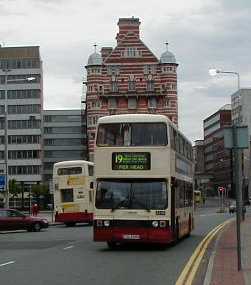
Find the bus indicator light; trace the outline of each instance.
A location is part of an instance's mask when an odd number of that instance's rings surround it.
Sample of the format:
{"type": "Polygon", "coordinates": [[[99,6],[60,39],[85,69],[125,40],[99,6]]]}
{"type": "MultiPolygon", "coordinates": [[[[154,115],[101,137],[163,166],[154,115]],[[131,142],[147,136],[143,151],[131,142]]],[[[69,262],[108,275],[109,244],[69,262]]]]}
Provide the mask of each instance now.
{"type": "Polygon", "coordinates": [[[103,225],[103,224],[102,220],[97,220],[96,222],[98,227],[102,227],[103,225]]]}
{"type": "Polygon", "coordinates": [[[160,221],[160,226],[161,228],[165,228],[166,226],[166,221],[160,221]]]}

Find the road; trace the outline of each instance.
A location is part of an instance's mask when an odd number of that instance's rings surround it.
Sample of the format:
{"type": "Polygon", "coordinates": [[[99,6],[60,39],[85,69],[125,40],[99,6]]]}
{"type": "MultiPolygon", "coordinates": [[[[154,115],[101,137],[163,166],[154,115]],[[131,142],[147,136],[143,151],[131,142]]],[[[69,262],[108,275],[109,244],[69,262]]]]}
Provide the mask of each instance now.
{"type": "Polygon", "coordinates": [[[0,276],[1,284],[14,285],[25,285],[29,284],[44,285],[67,285],[71,284],[92,285],[129,285],[153,284],[157,285],[164,284],[174,284],[189,258],[198,244],[209,231],[214,227],[230,217],[230,214],[217,214],[215,208],[197,210],[196,219],[196,227],[191,236],[183,240],[176,246],[169,247],[165,250],[151,247],[127,247],[114,251],[108,250],[105,243],[96,243],[92,242],[92,228],[88,226],[77,226],[73,228],[67,228],[63,226],[55,226],[38,233],[19,232],[0,234],[0,276]]]}

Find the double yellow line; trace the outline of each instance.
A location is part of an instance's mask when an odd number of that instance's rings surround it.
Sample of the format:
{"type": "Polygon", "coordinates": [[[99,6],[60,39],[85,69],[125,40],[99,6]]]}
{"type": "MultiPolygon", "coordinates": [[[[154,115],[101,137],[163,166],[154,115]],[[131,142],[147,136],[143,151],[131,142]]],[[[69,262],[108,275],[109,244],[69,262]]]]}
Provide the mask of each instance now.
{"type": "Polygon", "coordinates": [[[200,263],[209,244],[218,232],[227,224],[233,220],[231,219],[230,219],[219,225],[209,232],[207,235],[201,242],[197,247],[193,254],[186,265],[178,279],[175,285],[192,285],[192,283],[195,277],[197,271],[199,267],[200,263]]]}

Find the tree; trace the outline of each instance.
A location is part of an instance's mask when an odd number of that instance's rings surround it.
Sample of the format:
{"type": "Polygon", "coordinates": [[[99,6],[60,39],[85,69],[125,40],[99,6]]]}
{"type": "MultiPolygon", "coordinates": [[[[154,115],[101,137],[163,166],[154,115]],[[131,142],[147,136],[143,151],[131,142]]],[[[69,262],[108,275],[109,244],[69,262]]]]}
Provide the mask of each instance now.
{"type": "Polygon", "coordinates": [[[10,179],[9,182],[9,192],[12,196],[14,199],[14,197],[18,197],[18,193],[19,194],[21,193],[21,189],[20,184],[19,185],[15,179],[10,179]]]}
{"type": "MultiPolygon", "coordinates": [[[[9,182],[9,192],[12,196],[12,198],[15,198],[19,197],[19,195],[22,191],[22,189],[19,183],[16,183],[18,182],[14,179],[10,179],[9,182]]],[[[14,207],[16,207],[16,200],[14,199],[14,207]]]]}
{"type": "Polygon", "coordinates": [[[36,200],[39,205],[40,196],[45,196],[49,193],[49,189],[48,185],[44,184],[35,184],[33,185],[32,186],[31,191],[33,196],[36,200]]]}

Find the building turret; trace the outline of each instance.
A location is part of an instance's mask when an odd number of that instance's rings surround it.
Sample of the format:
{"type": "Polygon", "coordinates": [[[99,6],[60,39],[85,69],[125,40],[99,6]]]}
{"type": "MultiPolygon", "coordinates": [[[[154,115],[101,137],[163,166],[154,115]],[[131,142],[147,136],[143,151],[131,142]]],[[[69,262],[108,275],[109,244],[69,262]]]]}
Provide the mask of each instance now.
{"type": "Polygon", "coordinates": [[[166,51],[161,55],[160,59],[160,63],[163,64],[177,64],[176,61],[176,59],[173,53],[171,53],[168,49],[168,43],[166,43],[166,51]]]}

